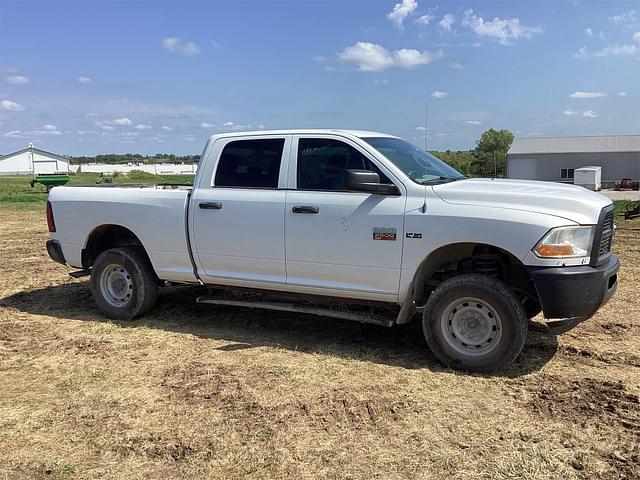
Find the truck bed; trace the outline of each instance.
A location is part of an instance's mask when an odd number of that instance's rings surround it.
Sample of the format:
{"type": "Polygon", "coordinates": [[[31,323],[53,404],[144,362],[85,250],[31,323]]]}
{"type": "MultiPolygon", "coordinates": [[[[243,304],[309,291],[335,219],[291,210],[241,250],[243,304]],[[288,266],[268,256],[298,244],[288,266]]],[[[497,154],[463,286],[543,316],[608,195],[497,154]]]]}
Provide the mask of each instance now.
{"type": "Polygon", "coordinates": [[[52,234],[52,238],[58,239],[63,247],[64,257],[71,266],[82,269],[81,253],[93,229],[100,225],[116,225],[126,228],[136,235],[145,247],[157,275],[161,278],[169,278],[176,281],[196,281],[189,258],[185,224],[187,201],[190,188],[186,186],[146,185],[103,185],[91,186],[55,187],[49,196],[55,219],[57,232],[52,234]]]}

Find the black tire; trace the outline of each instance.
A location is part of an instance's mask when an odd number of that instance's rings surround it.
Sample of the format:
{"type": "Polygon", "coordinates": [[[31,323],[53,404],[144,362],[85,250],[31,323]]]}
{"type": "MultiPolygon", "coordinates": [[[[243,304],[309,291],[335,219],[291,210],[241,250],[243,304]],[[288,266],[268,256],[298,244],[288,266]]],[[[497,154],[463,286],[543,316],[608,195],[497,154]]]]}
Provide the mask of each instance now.
{"type": "Polygon", "coordinates": [[[158,294],[159,281],[144,251],[138,247],[120,247],[107,250],[101,253],[95,261],[91,271],[91,289],[94,300],[101,312],[108,318],[119,320],[130,320],[145,314],[155,305],[158,294]]]}
{"type": "Polygon", "coordinates": [[[477,372],[489,372],[508,365],[514,361],[520,353],[526,341],[528,324],[525,310],[517,297],[507,285],[494,278],[478,274],[464,274],[449,279],[440,284],[430,296],[423,312],[423,331],[428,345],[437,358],[451,368],[477,372]]]}

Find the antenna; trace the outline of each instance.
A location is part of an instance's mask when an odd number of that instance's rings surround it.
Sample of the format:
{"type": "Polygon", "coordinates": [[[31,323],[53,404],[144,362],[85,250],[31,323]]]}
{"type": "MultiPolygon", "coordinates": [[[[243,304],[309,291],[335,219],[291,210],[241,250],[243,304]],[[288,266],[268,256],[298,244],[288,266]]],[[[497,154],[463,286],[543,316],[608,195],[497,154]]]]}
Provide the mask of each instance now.
{"type": "MultiPolygon", "coordinates": [[[[425,134],[424,143],[424,153],[426,158],[427,153],[428,133],[428,93],[425,97],[425,125],[424,136],[425,134]]],[[[427,186],[425,182],[424,187],[424,199],[423,204],[421,209],[422,213],[426,213],[427,209],[426,201],[427,195],[427,186]]],[[[426,159],[425,157],[424,164],[424,170],[423,181],[426,176],[427,170],[426,159]]]]}
{"type": "Polygon", "coordinates": [[[425,99],[425,119],[424,142],[424,146],[425,154],[427,151],[428,129],[428,96],[426,96],[425,99]]]}

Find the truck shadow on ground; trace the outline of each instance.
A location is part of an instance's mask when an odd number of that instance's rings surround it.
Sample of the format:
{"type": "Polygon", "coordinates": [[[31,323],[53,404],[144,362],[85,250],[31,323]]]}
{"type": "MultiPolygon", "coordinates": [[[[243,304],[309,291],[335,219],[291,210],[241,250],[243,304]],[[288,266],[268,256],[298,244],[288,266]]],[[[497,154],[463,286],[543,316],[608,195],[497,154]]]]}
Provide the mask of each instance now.
{"type": "MultiPolygon", "coordinates": [[[[372,362],[411,369],[427,369],[435,372],[447,370],[430,352],[423,338],[419,322],[391,328],[305,314],[200,304],[195,303],[195,299],[207,291],[201,287],[167,287],[161,289],[158,304],[146,317],[132,321],[112,321],[122,328],[146,327],[231,342],[217,349],[227,351],[263,347],[273,347],[372,362]]],[[[65,284],[22,292],[0,299],[0,306],[31,314],[51,316],[62,319],[95,322],[110,322],[95,308],[88,282],[65,284]]],[[[538,371],[554,356],[558,348],[557,339],[535,328],[530,328],[529,336],[523,352],[514,364],[493,375],[515,377],[538,371]]]]}

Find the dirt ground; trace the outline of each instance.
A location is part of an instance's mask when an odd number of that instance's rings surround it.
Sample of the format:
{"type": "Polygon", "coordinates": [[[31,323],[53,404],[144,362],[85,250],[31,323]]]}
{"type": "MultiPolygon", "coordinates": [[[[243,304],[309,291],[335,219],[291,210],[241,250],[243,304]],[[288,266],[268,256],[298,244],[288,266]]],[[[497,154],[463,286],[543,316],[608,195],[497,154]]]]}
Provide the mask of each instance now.
{"type": "Polygon", "coordinates": [[[507,479],[640,478],[640,223],[620,220],[614,247],[622,262],[619,293],[592,320],[557,338],[546,335],[533,323],[524,352],[514,365],[494,376],[461,374],[444,368],[431,355],[414,327],[387,328],[295,314],[256,311],[194,304],[201,288],[165,288],[158,307],[147,317],[131,323],[106,321],[94,307],[86,280],[71,280],[67,269],[50,261],[45,253],[46,226],[42,211],[0,209],[0,479],[75,478],[133,479],[148,478],[507,479]]]}

